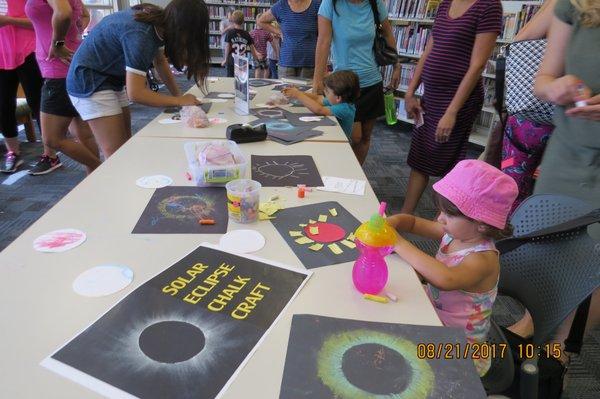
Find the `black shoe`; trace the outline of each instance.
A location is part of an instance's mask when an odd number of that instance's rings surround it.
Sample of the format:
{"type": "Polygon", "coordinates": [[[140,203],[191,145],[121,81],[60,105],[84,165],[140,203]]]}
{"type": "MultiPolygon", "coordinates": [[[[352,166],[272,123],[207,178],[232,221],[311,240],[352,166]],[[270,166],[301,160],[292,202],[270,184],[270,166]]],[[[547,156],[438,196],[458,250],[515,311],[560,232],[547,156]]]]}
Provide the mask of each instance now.
{"type": "Polygon", "coordinates": [[[29,175],[42,175],[47,174],[58,168],[63,165],[57,155],[54,159],[46,155],[42,155],[40,159],[29,171],[29,175]]]}
{"type": "Polygon", "coordinates": [[[3,168],[0,171],[4,173],[14,173],[23,162],[20,155],[17,154],[11,151],[10,151],[6,154],[3,168]]]}

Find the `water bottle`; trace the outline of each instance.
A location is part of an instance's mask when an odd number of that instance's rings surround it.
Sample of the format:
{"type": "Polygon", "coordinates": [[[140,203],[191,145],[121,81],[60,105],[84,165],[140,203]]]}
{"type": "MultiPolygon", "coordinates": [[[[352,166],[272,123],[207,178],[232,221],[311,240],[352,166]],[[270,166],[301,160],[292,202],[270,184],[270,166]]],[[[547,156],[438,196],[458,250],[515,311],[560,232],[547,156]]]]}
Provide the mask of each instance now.
{"type": "Polygon", "coordinates": [[[386,203],[382,202],[380,206],[379,213],[375,213],[368,221],[359,226],[355,233],[355,242],[360,253],[359,258],[355,261],[352,273],[353,282],[357,290],[364,294],[370,294],[375,295],[382,291],[387,282],[388,276],[388,269],[384,258],[393,251],[393,247],[396,241],[396,233],[392,227],[388,225],[383,216],[385,211],[386,203]]]}
{"type": "Polygon", "coordinates": [[[396,104],[394,96],[394,90],[389,88],[384,91],[385,114],[386,116],[386,121],[388,125],[393,125],[397,123],[397,118],[396,114],[397,112],[396,108],[396,104]]]}

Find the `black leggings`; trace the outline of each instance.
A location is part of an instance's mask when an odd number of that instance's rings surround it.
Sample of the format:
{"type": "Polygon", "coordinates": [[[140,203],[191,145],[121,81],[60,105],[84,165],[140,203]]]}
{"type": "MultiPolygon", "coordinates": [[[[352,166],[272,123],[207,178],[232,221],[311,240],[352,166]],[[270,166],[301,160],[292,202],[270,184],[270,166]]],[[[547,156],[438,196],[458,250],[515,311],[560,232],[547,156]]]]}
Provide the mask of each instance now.
{"type": "Polygon", "coordinates": [[[4,136],[9,138],[16,137],[18,133],[16,121],[16,101],[17,91],[19,82],[22,86],[29,106],[32,112],[34,119],[40,124],[39,118],[41,89],[43,81],[35,56],[34,52],[25,58],[25,62],[14,70],[4,70],[0,69],[0,131],[4,136]]]}

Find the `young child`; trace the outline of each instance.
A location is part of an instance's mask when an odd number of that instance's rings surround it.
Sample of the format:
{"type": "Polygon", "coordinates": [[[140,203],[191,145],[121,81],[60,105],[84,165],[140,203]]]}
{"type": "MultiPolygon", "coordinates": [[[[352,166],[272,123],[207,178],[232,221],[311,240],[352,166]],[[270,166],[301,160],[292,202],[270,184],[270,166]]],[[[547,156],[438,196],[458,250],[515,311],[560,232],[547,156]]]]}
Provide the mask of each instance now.
{"type": "Polygon", "coordinates": [[[234,77],[234,64],[233,55],[243,56],[247,56],[248,52],[252,53],[253,57],[257,60],[263,59],[264,55],[257,52],[252,38],[248,32],[243,29],[244,17],[242,11],[236,10],[231,15],[231,21],[234,27],[228,31],[225,38],[226,45],[225,56],[221,66],[227,66],[227,77],[234,77]]]}
{"type": "MultiPolygon", "coordinates": [[[[438,315],[445,326],[464,328],[469,344],[486,342],[492,309],[496,296],[500,268],[499,259],[493,240],[510,234],[510,225],[507,229],[507,218],[518,192],[517,186],[513,179],[487,163],[477,160],[465,160],[460,162],[443,178],[433,185],[440,213],[436,221],[430,221],[407,214],[398,214],[387,218],[388,223],[399,231],[411,233],[442,241],[435,258],[423,253],[400,235],[394,250],[414,268],[427,283],[426,291],[438,315]]],[[[490,359],[474,359],[475,366],[480,376],[484,375],[490,367],[490,359]]]]}
{"type": "MultiPolygon", "coordinates": [[[[255,78],[269,78],[269,67],[266,56],[267,54],[267,45],[274,39],[271,33],[263,29],[257,24],[255,29],[250,32],[250,36],[252,37],[253,41],[258,53],[264,57],[261,59],[255,59],[254,62],[255,74],[255,78]]],[[[261,14],[256,15],[256,20],[258,20],[261,14]]]]}
{"type": "Polygon", "coordinates": [[[299,100],[305,106],[317,115],[328,116],[332,115],[335,116],[347,137],[351,137],[356,109],[354,103],[360,93],[358,76],[354,72],[347,70],[341,70],[328,75],[324,80],[324,91],[325,97],[303,92],[294,87],[287,88],[282,91],[285,96],[299,100]]]}
{"type": "MultiPolygon", "coordinates": [[[[281,41],[279,35],[272,34],[272,40],[267,43],[267,56],[269,67],[270,75],[269,77],[273,79],[278,79],[278,65],[281,41]]],[[[272,23],[276,25],[276,22],[272,23]]]]}

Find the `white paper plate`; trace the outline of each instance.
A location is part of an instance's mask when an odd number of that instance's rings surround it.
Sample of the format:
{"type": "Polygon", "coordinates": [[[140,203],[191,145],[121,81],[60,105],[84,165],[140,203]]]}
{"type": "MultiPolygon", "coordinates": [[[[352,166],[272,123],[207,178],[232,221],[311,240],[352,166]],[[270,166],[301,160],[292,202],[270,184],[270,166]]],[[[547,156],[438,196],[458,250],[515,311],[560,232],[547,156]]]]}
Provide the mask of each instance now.
{"type": "Polygon", "coordinates": [[[244,230],[234,230],[227,233],[222,236],[219,242],[219,246],[225,250],[240,253],[250,253],[258,251],[264,247],[266,241],[264,236],[260,233],[254,230],[242,229],[244,230]]]}
{"type": "Polygon", "coordinates": [[[87,270],[79,275],[73,282],[72,287],[77,294],[88,297],[97,297],[109,295],[117,292],[128,286],[133,280],[134,273],[129,267],[118,265],[101,265],[87,270]]]}
{"type": "Polygon", "coordinates": [[[136,180],[136,185],[140,187],[145,188],[153,189],[162,188],[170,185],[174,182],[170,177],[163,175],[152,175],[150,176],[145,176],[140,178],[136,180]]]}

